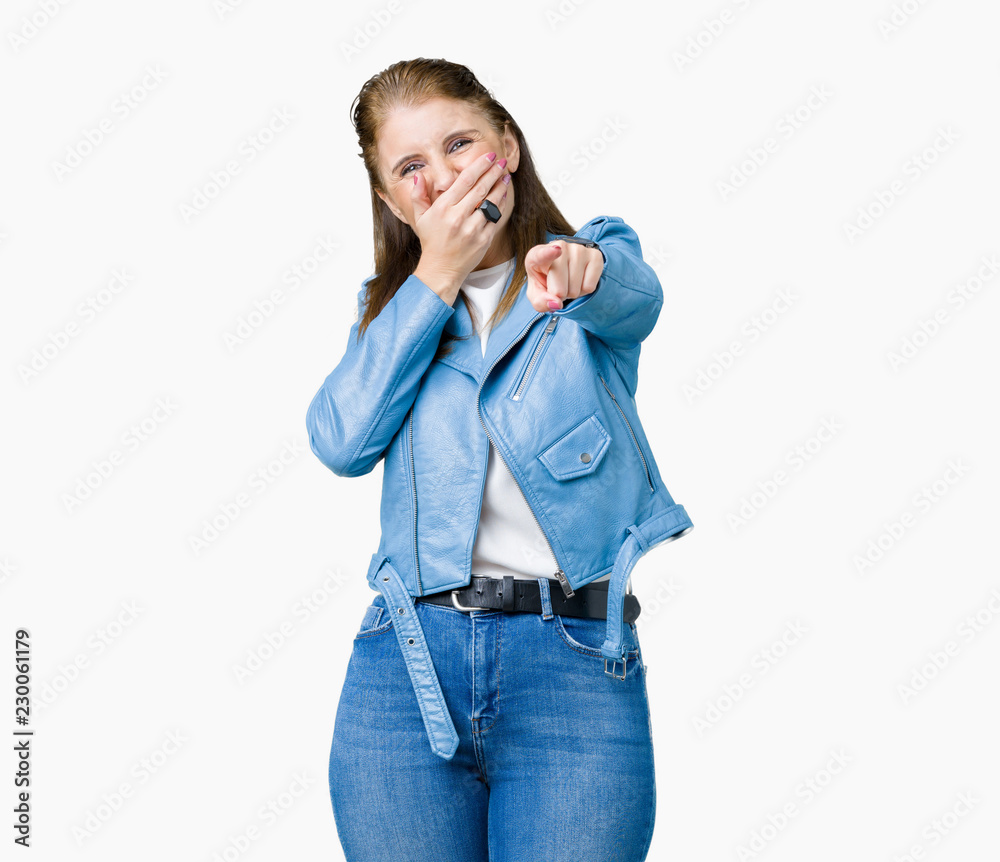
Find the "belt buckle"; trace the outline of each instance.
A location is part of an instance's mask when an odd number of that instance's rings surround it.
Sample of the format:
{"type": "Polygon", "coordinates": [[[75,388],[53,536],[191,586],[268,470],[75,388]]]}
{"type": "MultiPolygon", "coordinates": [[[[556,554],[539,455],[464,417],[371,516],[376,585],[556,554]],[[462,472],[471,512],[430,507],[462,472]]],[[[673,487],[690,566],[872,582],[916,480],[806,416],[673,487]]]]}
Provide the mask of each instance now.
{"type": "Polygon", "coordinates": [[[451,598],[453,606],[458,609],[465,612],[470,612],[479,609],[478,607],[466,607],[459,603],[457,593],[461,590],[457,589],[453,589],[451,592],[451,598]]]}
{"type": "Polygon", "coordinates": [[[618,660],[605,658],[604,660],[605,674],[612,676],[616,679],[624,680],[626,675],[627,656],[621,660],[623,667],[623,671],[621,676],[618,676],[614,671],[615,666],[618,662],[618,660]],[[611,671],[608,670],[607,662],[610,660],[613,662],[611,671]]]}

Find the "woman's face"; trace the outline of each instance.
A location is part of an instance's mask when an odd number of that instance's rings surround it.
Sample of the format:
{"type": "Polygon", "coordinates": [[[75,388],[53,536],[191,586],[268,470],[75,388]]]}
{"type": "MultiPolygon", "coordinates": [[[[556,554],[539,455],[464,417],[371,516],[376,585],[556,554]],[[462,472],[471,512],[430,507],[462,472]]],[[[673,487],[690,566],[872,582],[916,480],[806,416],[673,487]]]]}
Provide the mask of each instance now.
{"type": "MultiPolygon", "coordinates": [[[[420,171],[431,204],[448,189],[464,168],[476,159],[489,152],[497,152],[497,160],[507,157],[506,171],[513,173],[518,166],[519,152],[516,136],[508,129],[502,137],[498,137],[484,117],[466,103],[450,99],[436,97],[416,106],[397,108],[387,117],[378,140],[379,166],[386,192],[377,190],[380,197],[401,221],[413,227],[413,209],[411,201],[414,174],[420,171]]],[[[501,238],[515,202],[514,183],[507,185],[508,197],[503,214],[498,224],[497,238],[501,238]]]]}

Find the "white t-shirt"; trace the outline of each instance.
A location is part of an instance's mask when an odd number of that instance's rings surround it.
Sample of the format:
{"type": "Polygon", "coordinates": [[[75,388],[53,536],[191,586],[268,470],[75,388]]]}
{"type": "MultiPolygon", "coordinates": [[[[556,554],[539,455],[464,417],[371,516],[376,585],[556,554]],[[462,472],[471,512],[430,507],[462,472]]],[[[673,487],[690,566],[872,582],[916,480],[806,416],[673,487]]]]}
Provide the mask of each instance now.
{"type": "MultiPolygon", "coordinates": [[[[490,442],[486,477],[478,530],[472,556],[472,573],[497,577],[510,575],[517,579],[533,580],[540,576],[554,578],[557,565],[547,541],[515,480],[490,442]]],[[[512,258],[504,263],[470,273],[461,288],[476,309],[482,351],[485,356],[490,327],[483,327],[499,301],[516,260],[512,258]]],[[[604,576],[596,581],[608,581],[610,576],[604,576]]]]}

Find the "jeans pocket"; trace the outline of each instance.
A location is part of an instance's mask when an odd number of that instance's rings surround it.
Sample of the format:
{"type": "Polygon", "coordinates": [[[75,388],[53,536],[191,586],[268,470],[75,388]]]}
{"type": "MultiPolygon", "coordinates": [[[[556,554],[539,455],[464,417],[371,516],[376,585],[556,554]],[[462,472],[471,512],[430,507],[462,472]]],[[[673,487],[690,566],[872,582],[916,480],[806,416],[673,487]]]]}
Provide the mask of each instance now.
{"type": "Polygon", "coordinates": [[[392,619],[386,608],[384,599],[380,594],[366,610],[359,630],[355,636],[355,640],[383,633],[392,628],[392,619]]]}
{"type": "MultiPolygon", "coordinates": [[[[555,615],[556,629],[563,642],[574,651],[586,655],[602,657],[601,651],[607,636],[607,619],[584,618],[565,615],[555,615]]],[[[638,642],[637,633],[634,623],[626,623],[623,629],[623,644],[628,650],[627,656],[630,660],[638,656],[638,642]]]]}

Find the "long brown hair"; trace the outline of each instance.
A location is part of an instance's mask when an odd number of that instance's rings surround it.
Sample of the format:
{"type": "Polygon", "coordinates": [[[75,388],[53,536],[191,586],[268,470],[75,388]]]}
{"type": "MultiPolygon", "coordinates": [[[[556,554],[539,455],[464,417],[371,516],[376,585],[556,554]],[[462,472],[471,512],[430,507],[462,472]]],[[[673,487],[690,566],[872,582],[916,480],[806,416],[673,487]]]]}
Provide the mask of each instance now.
{"type": "MultiPolygon", "coordinates": [[[[437,96],[464,102],[484,116],[497,135],[502,137],[508,127],[517,138],[520,153],[516,176],[516,204],[505,227],[516,261],[512,277],[491,318],[496,323],[510,310],[526,277],[525,256],[532,247],[546,242],[546,231],[571,236],[576,232],[559,210],[539,178],[528,146],[519,125],[466,66],[441,59],[417,58],[398,62],[372,77],[364,84],[351,109],[352,121],[357,133],[371,188],[374,241],[374,277],[368,281],[365,297],[365,309],[359,324],[359,338],[420,262],[420,241],[410,226],[397,218],[376,192],[384,190],[378,164],[377,140],[386,118],[395,107],[416,105],[437,96]]],[[[453,337],[444,332],[435,358],[449,352],[447,341],[453,337]]],[[[464,292],[459,293],[474,319],[474,311],[464,292]]]]}

